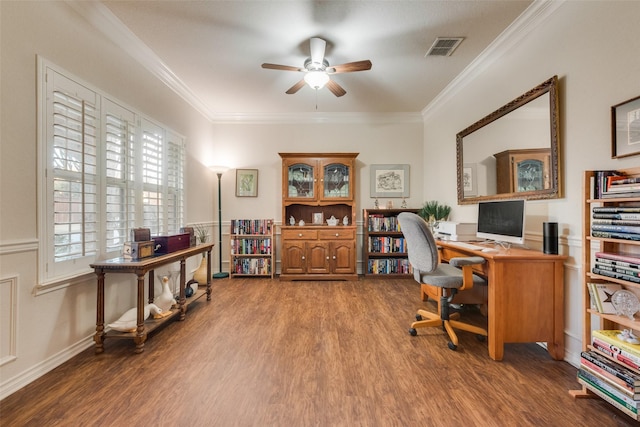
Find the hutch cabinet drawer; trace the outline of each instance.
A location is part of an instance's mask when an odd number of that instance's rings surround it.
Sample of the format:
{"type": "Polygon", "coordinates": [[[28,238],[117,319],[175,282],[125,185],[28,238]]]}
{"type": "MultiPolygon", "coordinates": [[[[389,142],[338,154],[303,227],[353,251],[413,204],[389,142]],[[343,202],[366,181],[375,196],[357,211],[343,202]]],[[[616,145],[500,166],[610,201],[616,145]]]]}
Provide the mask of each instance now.
{"type": "Polygon", "coordinates": [[[321,230],[318,231],[319,239],[324,240],[351,240],[355,239],[355,230],[351,229],[344,229],[340,228],[342,229],[321,230]]]}
{"type": "Polygon", "coordinates": [[[283,240],[316,240],[318,236],[317,230],[309,229],[304,229],[300,228],[298,229],[282,229],[281,233],[283,240]]]}

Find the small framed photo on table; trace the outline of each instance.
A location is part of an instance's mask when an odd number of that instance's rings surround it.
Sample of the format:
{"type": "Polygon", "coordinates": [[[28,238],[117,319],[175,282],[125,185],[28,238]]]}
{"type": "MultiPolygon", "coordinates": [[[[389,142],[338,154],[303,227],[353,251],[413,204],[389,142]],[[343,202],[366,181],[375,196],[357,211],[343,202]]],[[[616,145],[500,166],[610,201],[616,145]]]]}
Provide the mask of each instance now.
{"type": "Polygon", "coordinates": [[[258,169],[236,169],[236,197],[257,197],[258,193],[258,169]]]}
{"type": "Polygon", "coordinates": [[[324,222],[324,216],[322,212],[317,212],[319,213],[313,213],[312,223],[315,225],[322,225],[324,222]]]}
{"type": "Polygon", "coordinates": [[[612,158],[620,158],[640,154],[640,96],[634,98],[611,107],[612,133],[612,158]]]}

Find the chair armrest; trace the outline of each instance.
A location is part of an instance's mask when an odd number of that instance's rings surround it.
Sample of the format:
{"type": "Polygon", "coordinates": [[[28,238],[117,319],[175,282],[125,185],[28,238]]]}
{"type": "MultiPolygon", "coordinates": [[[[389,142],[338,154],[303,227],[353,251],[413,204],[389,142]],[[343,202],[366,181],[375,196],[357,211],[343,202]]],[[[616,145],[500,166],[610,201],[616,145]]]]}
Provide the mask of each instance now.
{"type": "Polygon", "coordinates": [[[487,261],[484,258],[476,256],[471,257],[455,257],[450,259],[449,262],[450,265],[460,268],[469,265],[474,265],[483,264],[487,261]]]}

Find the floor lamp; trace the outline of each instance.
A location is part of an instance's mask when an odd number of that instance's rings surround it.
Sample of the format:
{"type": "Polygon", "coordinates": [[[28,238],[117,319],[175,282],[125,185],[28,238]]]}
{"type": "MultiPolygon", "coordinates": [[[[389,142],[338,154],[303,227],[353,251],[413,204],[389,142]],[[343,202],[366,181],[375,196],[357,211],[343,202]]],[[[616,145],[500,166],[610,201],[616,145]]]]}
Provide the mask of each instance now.
{"type": "Polygon", "coordinates": [[[222,175],[227,169],[226,167],[216,166],[212,166],[211,169],[216,173],[218,180],[218,241],[219,263],[219,272],[213,274],[213,278],[216,279],[228,277],[230,275],[227,273],[222,271],[222,219],[221,196],[221,179],[222,175]]]}

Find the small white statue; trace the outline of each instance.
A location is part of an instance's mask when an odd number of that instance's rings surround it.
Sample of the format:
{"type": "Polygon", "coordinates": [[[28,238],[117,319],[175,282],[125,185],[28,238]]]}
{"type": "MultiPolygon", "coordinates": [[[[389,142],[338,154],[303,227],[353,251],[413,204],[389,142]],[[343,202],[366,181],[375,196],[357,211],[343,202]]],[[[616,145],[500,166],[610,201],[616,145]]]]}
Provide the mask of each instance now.
{"type": "Polygon", "coordinates": [[[154,298],[154,304],[162,310],[163,314],[169,312],[172,306],[176,304],[176,301],[172,292],[169,286],[170,277],[165,275],[166,276],[162,276],[162,291],[160,295],[154,298]]]}
{"type": "Polygon", "coordinates": [[[344,215],[346,216],[344,216],[342,221],[345,226],[349,224],[349,220],[348,216],[344,215]]]}
{"type": "Polygon", "coordinates": [[[290,216],[289,220],[289,224],[292,226],[296,225],[295,224],[295,218],[292,216],[290,216]]]}
{"type": "Polygon", "coordinates": [[[299,222],[299,226],[304,226],[305,224],[304,220],[301,219],[299,222]]]}
{"type": "MultiPolygon", "coordinates": [[[[120,316],[120,318],[114,322],[107,325],[109,327],[114,330],[124,332],[135,332],[137,328],[137,308],[135,307],[128,310],[120,316]]],[[[158,306],[154,304],[147,304],[144,308],[144,320],[146,320],[151,314],[158,315],[162,314],[162,310],[158,306]]]]}

